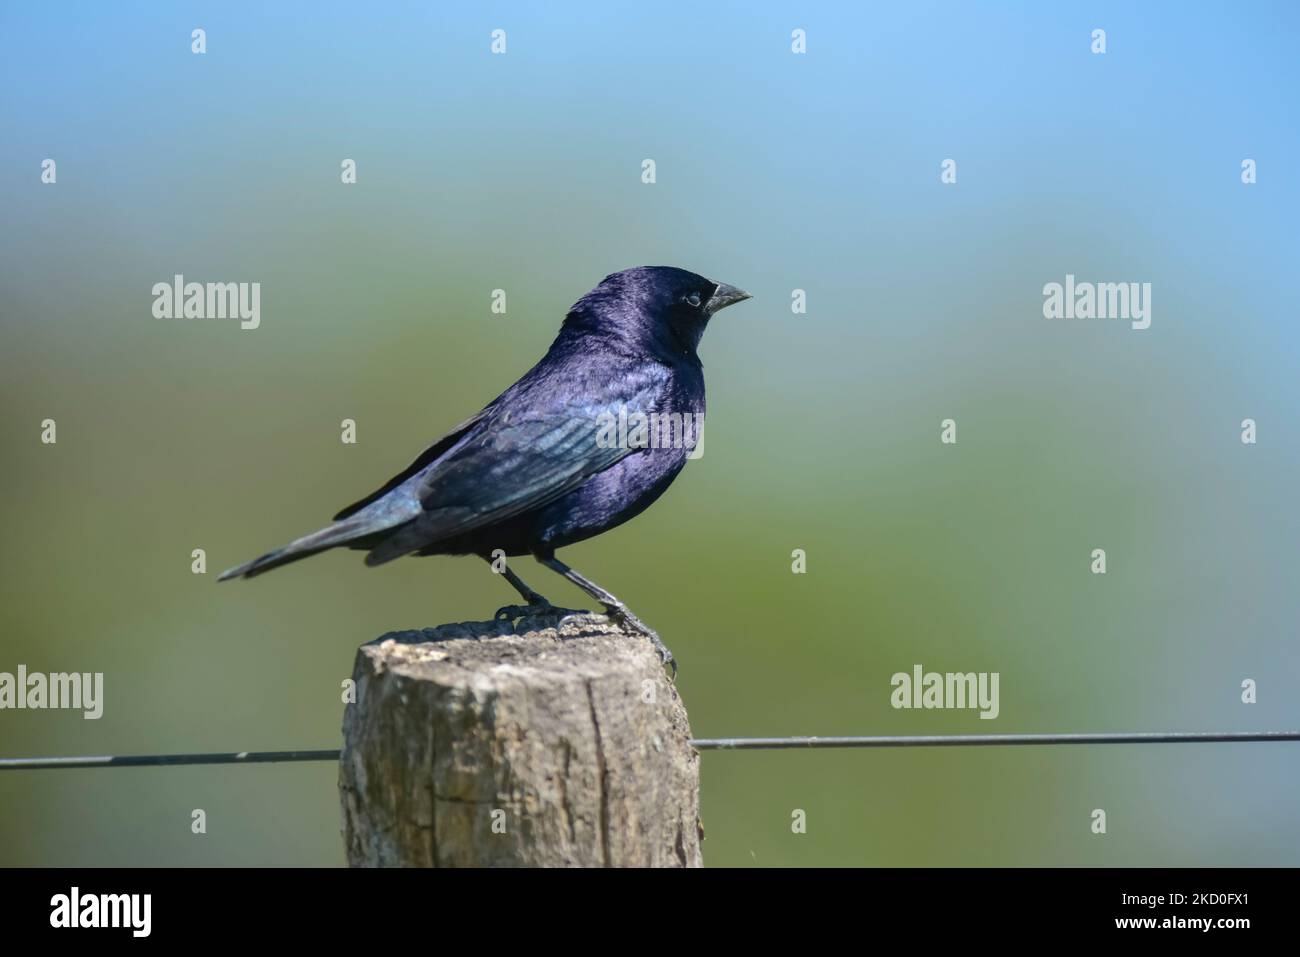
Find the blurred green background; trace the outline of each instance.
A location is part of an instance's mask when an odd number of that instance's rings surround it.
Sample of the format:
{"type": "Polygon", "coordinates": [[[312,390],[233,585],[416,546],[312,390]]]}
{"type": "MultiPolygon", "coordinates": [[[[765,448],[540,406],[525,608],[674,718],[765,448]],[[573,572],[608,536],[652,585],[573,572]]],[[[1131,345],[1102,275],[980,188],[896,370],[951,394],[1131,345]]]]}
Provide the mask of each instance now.
{"type": "MultiPolygon", "coordinates": [[[[702,344],[710,394],[707,450],[648,514],[561,556],[628,601],[679,654],[681,689],[696,736],[1280,729],[1297,727],[1297,441],[1296,220],[1295,7],[1160,5],[704,5],[242,6],[54,4],[0,7],[2,257],[0,671],[104,671],[106,713],[0,711],[2,756],[335,748],[355,647],[387,630],[486,617],[514,595],[476,560],[423,559],[367,570],[356,553],[334,553],[219,589],[214,573],[319,526],[509,384],[548,346],[567,307],[611,270],[672,263],[749,289],[755,300],[719,316],[702,344]],[[1153,283],[1153,326],[1044,320],[1041,288],[1064,277],[1153,283]],[[889,676],[919,663],[931,670],[1000,672],[1001,715],[891,709],[889,676]],[[262,325],[153,319],[151,286],[178,273],[197,281],[261,281],[262,325]],[[1259,161],[1260,183],[1239,183],[1242,158],[1259,161]],[[958,421],[958,445],[939,444],[940,420],[958,421]],[[1238,441],[1244,417],[1259,420],[1259,444],[1238,441]],[[489,54],[489,31],[507,30],[508,54],[489,54]],[[1108,550],[1108,575],[1089,574],[1094,547],[1108,550]],[[1109,53],[1089,54],[1089,34],[1107,28],[1109,53]],[[191,575],[191,549],[207,549],[208,575],[191,575]],[[939,163],[957,159],[958,184],[939,184],[939,163]],[[808,54],[790,54],[792,28],[808,30],[808,54]],[[358,184],[339,184],[342,159],[358,161],[358,184]],[[38,441],[45,417],[58,420],[58,445],[38,441]],[[358,444],[338,441],[342,418],[357,420],[358,444]],[[1240,703],[1242,679],[1259,681],[1259,703],[1240,703]],[[208,53],[190,54],[192,28],[207,29],[208,53]],[[490,313],[492,289],[508,291],[508,314],[490,313]],[[58,161],[57,185],[39,183],[44,158],[58,161]],[[808,314],[790,313],[794,288],[807,289],[808,314]],[[657,160],[658,183],[640,183],[642,159],[657,160]],[[792,549],[807,550],[807,574],[791,574],[792,549]]],[[[1223,865],[1300,863],[1295,744],[730,753],[701,757],[708,865],[1223,865]],[[1109,834],[1090,834],[1091,809],[1107,809],[1109,834]],[[808,812],[807,834],[791,833],[792,810],[808,812]]],[[[0,864],[342,865],[335,766],[314,765],[3,773],[0,777],[0,864]],[[190,834],[191,809],[207,810],[208,834],[190,834]]],[[[520,572],[557,602],[581,604],[581,594],[526,566],[520,572]]]]}

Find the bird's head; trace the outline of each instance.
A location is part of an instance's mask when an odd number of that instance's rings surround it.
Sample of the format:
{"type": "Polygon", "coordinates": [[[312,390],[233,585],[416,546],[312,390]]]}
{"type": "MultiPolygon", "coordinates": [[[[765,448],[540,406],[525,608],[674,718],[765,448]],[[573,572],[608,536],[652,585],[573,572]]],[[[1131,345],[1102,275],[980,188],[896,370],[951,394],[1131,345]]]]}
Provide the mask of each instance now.
{"type": "Polygon", "coordinates": [[[709,320],[718,310],[752,297],[741,289],[679,268],[658,266],[634,268],[611,274],[573,306],[565,322],[567,328],[614,336],[656,353],[665,352],[672,356],[693,356],[709,320]]]}

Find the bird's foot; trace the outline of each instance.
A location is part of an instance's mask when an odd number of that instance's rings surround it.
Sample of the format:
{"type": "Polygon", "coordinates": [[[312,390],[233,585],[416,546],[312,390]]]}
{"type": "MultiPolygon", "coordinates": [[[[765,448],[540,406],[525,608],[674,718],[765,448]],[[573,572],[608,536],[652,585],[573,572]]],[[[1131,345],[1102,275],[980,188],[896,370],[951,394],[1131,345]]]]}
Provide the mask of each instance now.
{"type": "Polygon", "coordinates": [[[543,602],[524,605],[509,605],[498,609],[495,616],[497,620],[514,622],[531,619],[535,622],[539,621],[549,628],[558,628],[571,618],[591,617],[592,613],[586,611],[560,607],[543,600],[543,602]]]}
{"type": "Polygon", "coordinates": [[[661,657],[663,664],[671,669],[671,678],[675,681],[678,669],[677,663],[672,653],[660,638],[657,633],[631,612],[625,605],[605,603],[606,615],[625,629],[641,635],[649,639],[661,657]]]}
{"type": "Polygon", "coordinates": [[[514,604],[503,606],[496,611],[494,616],[495,620],[513,621],[520,618],[544,615],[549,615],[563,610],[552,605],[548,600],[543,600],[525,605],[514,604]]]}

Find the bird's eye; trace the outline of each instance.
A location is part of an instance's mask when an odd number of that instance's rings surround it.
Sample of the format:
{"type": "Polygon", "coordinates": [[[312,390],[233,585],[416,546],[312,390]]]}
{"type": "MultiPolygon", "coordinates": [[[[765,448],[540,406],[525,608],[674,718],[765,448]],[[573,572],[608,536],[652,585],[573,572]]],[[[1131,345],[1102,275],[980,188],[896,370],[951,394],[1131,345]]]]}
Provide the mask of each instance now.
{"type": "Polygon", "coordinates": [[[701,300],[699,293],[692,293],[683,298],[685,302],[694,308],[699,307],[701,300]]]}

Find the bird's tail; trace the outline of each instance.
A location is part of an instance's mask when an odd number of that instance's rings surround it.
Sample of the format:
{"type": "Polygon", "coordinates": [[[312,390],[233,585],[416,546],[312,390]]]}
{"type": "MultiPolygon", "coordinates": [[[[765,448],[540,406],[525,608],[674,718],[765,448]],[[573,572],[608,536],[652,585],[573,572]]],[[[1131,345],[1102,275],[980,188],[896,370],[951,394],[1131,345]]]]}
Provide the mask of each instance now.
{"type": "Polygon", "coordinates": [[[218,581],[239,578],[249,578],[271,569],[359,539],[376,530],[370,523],[358,521],[338,521],[323,529],[297,539],[284,546],[245,563],[222,572],[218,577],[218,581]]]}

